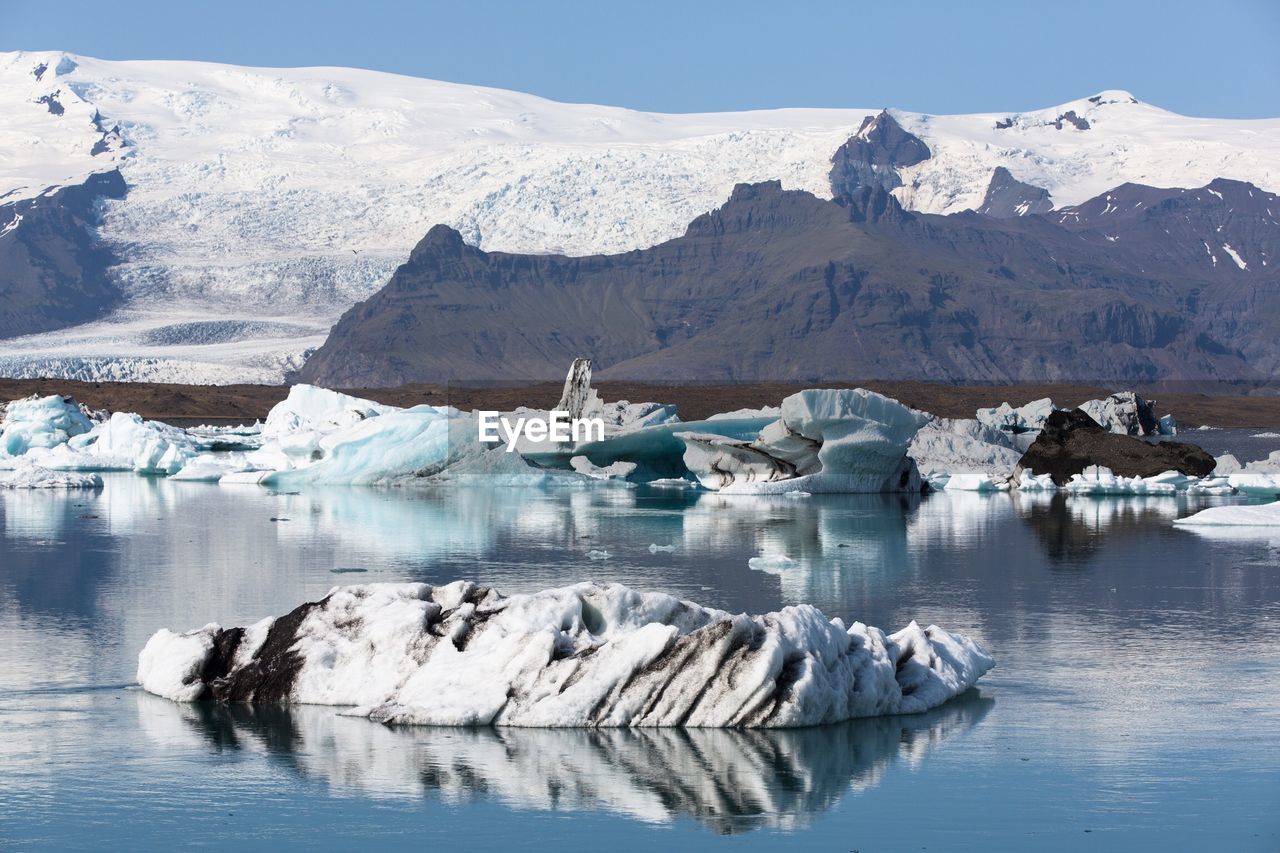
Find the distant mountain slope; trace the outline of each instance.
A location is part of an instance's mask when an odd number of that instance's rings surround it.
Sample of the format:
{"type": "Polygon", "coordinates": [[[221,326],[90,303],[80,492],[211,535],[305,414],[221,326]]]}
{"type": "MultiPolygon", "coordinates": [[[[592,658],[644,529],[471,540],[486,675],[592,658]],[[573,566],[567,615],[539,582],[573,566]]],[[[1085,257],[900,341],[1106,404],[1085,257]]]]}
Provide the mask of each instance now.
{"type": "Polygon", "coordinates": [[[118,305],[122,299],[107,271],[117,260],[113,254],[96,243],[95,229],[101,199],[122,199],[127,191],[118,170],[88,177],[82,184],[54,190],[33,198],[0,204],[0,338],[58,329],[95,319],[118,305]]]}
{"type": "Polygon", "coordinates": [[[688,221],[722,204],[736,183],[770,181],[824,198],[872,185],[886,186],[907,209],[947,214],[983,206],[997,167],[1010,176],[992,204],[1007,214],[1040,210],[1044,204],[1074,205],[1128,181],[1160,186],[1201,186],[1220,176],[1280,191],[1280,120],[1236,121],[1182,117],[1114,91],[1027,113],[931,116],[894,109],[786,110],[668,116],[602,106],[561,104],[513,92],[341,68],[259,69],[194,62],[112,62],[54,52],[0,53],[0,203],[36,196],[51,186],[77,185],[90,173],[119,168],[130,188],[129,199],[109,205],[98,236],[122,259],[113,274],[124,301],[121,311],[81,329],[0,343],[0,373],[46,373],[202,381],[277,380],[315,346],[341,312],[377,290],[431,225],[444,223],[484,250],[581,256],[648,247],[681,235],[688,221]]]}
{"type": "Polygon", "coordinates": [[[1280,246],[1280,198],[1247,184],[1217,180],[1202,190],[1172,191],[1129,185],[1058,214],[998,219],[972,212],[946,216],[906,212],[882,186],[869,186],[831,202],[772,183],[739,186],[724,206],[691,222],[684,236],[644,251],[576,258],[488,253],[467,244],[447,226],[433,227],[383,289],[345,314],[298,378],[337,387],[511,378],[553,379],[573,356],[592,356],[602,377],[681,381],[740,379],[815,380],[866,377],[984,381],[1262,378],[1280,370],[1280,278],[1269,263],[1280,246]],[[1211,240],[1210,255],[1186,252],[1211,240]]]}

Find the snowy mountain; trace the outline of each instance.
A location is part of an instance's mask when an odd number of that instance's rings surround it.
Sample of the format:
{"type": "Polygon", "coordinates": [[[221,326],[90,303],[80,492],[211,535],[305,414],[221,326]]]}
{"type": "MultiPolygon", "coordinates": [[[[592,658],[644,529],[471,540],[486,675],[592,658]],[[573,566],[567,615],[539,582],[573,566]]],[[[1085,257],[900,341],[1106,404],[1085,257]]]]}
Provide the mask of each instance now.
{"type": "Polygon", "coordinates": [[[1264,190],[1280,191],[1280,120],[1238,121],[1182,117],[1115,91],[1033,112],[936,117],[894,110],[784,110],[666,116],[601,106],[560,104],[524,94],[351,69],[258,69],[194,62],[111,62],[51,52],[0,54],[0,207],[36,198],[50,187],[81,185],[90,174],[119,169],[129,189],[126,198],[103,200],[95,236],[121,262],[111,270],[117,297],[103,301],[96,320],[0,342],[0,373],[197,381],[277,381],[322,341],[341,312],[378,290],[431,226],[444,223],[484,251],[586,255],[648,247],[683,234],[687,223],[724,203],[735,184],[770,180],[826,198],[856,182],[880,181],[906,209],[938,214],[988,206],[1012,215],[1082,203],[1126,182],[1163,187],[1202,187],[1217,177],[1246,181],[1264,190]]]}

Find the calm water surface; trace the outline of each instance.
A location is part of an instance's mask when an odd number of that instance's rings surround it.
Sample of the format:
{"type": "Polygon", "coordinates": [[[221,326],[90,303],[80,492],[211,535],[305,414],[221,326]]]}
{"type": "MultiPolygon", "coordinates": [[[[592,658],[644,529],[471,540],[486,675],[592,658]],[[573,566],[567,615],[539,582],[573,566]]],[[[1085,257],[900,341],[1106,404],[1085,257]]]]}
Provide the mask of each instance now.
{"type": "Polygon", "coordinates": [[[337,489],[292,494],[112,475],[97,493],[0,492],[0,849],[338,848],[516,847],[521,849],[794,848],[833,850],[1277,850],[1280,840],[1280,536],[1207,538],[1170,524],[1212,499],[1077,499],[941,494],[921,500],[876,495],[753,500],[647,489],[544,491],[474,487],[449,491],[337,489]],[[613,580],[733,610],[762,611],[802,602],[895,631],[912,619],[974,634],[999,661],[978,690],[929,715],[872,720],[793,732],[601,732],[388,728],[323,708],[265,709],[173,704],[132,689],[137,652],[156,628],[242,624],[285,611],[342,583],[459,578],[519,593],[586,579],[613,580]],[[747,558],[781,552],[801,563],[779,575],[752,571],[747,558]],[[587,559],[591,548],[610,551],[607,562],[587,559]],[[677,546],[651,555],[649,544],[677,546]]]}

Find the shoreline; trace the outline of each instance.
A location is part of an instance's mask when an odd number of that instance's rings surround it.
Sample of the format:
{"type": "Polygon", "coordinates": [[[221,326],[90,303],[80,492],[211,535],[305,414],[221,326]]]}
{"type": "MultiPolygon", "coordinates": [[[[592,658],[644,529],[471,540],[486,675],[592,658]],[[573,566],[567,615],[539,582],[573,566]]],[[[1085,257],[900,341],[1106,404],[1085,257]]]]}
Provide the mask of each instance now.
{"type": "MultiPolygon", "coordinates": [[[[1116,386],[1076,383],[1051,383],[1004,385],[960,385],[909,380],[825,382],[672,383],[606,380],[592,383],[603,400],[651,401],[674,404],[683,420],[699,420],[717,412],[779,404],[784,397],[806,388],[868,388],[915,408],[948,418],[972,418],[977,408],[996,406],[1005,401],[1015,406],[1050,396],[1058,406],[1072,406],[1122,390],[1134,390],[1158,402],[1158,414],[1172,414],[1183,427],[1266,428],[1280,426],[1280,395],[1174,391],[1148,385],[1116,386]]],[[[287,397],[289,385],[209,385],[0,378],[0,403],[30,395],[62,394],[94,408],[130,412],[183,427],[199,423],[238,424],[263,419],[272,406],[287,397]]],[[[516,386],[416,384],[387,388],[342,388],[334,390],[391,405],[408,406],[418,404],[451,405],[464,410],[483,409],[509,410],[521,405],[548,409],[560,399],[562,382],[539,382],[516,386]]]]}

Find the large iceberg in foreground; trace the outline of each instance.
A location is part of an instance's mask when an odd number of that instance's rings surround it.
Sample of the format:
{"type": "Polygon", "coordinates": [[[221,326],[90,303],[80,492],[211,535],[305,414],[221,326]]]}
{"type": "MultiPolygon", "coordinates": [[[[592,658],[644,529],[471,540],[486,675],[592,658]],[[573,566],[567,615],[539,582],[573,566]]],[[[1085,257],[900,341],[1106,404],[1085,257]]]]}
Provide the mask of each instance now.
{"type": "Polygon", "coordinates": [[[306,703],[356,707],[355,714],[390,723],[580,727],[653,726],[714,727],[791,727],[836,722],[853,718],[926,711],[964,692],[995,664],[985,650],[971,639],[914,623],[890,637],[875,627],[826,619],[816,608],[803,604],[760,616],[734,615],[656,593],[641,593],[620,585],[587,583],[509,598],[470,582],[444,584],[375,584],[335,588],[323,599],[245,628],[223,629],[214,623],[189,633],[157,632],[139,654],[138,681],[145,690],[180,702],[202,699],[258,703],[306,703]]]}

